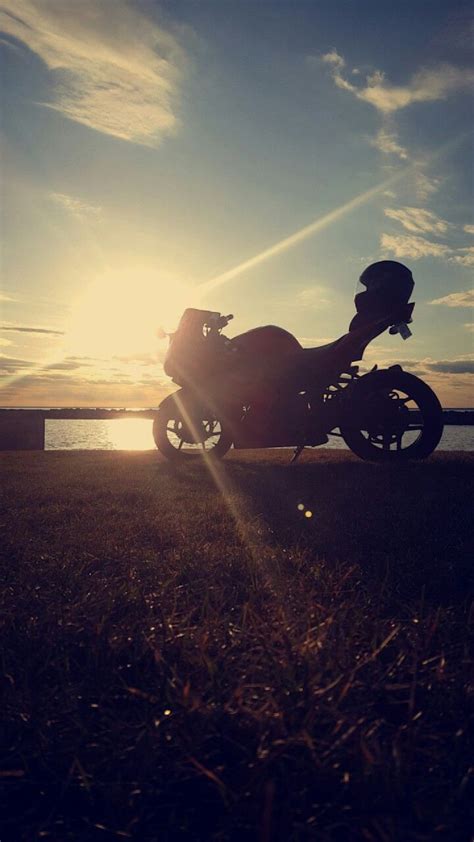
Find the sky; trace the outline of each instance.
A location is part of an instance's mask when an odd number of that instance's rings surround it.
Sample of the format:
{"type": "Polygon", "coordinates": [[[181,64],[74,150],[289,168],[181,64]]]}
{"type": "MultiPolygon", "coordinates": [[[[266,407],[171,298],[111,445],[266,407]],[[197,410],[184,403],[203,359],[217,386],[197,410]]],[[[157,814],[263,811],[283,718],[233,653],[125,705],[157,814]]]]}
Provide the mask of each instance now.
{"type": "Polygon", "coordinates": [[[258,324],[278,324],[294,333],[305,347],[324,344],[345,333],[353,314],[357,278],[367,265],[381,259],[397,259],[411,268],[415,280],[413,336],[406,341],[386,333],[367,350],[365,365],[400,363],[432,385],[445,407],[474,406],[473,300],[474,235],[472,150],[474,66],[471,3],[440,0],[359,0],[163,0],[0,0],[2,182],[1,187],[0,406],[156,406],[172,386],[161,369],[167,341],[158,338],[157,328],[172,330],[186,305],[235,314],[230,337],[258,324]]]}

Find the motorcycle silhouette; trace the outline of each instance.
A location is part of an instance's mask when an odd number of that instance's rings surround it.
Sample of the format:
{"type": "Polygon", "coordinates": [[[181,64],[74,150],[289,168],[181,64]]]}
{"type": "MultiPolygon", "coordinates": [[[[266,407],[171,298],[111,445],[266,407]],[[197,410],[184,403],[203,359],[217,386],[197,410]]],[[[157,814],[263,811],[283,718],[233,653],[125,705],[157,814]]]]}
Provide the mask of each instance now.
{"type": "Polygon", "coordinates": [[[195,452],[210,458],[221,458],[231,449],[293,447],[295,461],[303,449],[328,442],[328,435],[339,436],[355,454],[365,460],[394,461],[424,458],[433,452],[440,440],[443,429],[442,410],[438,398],[426,383],[397,365],[360,374],[358,365],[369,343],[387,330],[405,339],[409,337],[414,303],[408,302],[415,285],[410,270],[396,261],[381,261],[368,267],[360,277],[360,292],[355,296],[356,313],[346,333],[334,342],[314,348],[304,348],[290,332],[272,325],[257,327],[230,339],[221,332],[234,316],[190,308],[183,313],[176,332],[172,334],[164,365],[165,372],[181,388],[161,401],[154,421],[153,434],[157,448],[168,459],[185,459],[195,452]]]}

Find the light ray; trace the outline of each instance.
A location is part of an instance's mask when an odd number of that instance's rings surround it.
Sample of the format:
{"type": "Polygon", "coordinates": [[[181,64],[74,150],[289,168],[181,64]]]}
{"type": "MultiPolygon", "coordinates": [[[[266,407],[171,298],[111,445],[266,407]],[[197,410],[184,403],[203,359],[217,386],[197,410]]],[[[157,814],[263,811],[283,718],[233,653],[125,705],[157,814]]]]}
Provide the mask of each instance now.
{"type": "MultiPolygon", "coordinates": [[[[420,162],[414,162],[395,173],[380,183],[349,200],[344,204],[310,223],[299,230],[229,270],[199,285],[197,290],[204,295],[252,268],[271,258],[284,252],[310,237],[318,233],[354,210],[370,201],[385,190],[394,185],[410,174],[419,170],[420,162]]],[[[464,141],[469,134],[463,133],[454,139],[449,141],[441,147],[430,157],[426,163],[431,163],[436,159],[450,151],[464,141]]]]}
{"type": "MultiPolygon", "coordinates": [[[[203,448],[199,455],[205,465],[233,520],[236,532],[250,556],[255,569],[265,576],[267,582],[273,589],[280,588],[278,570],[271,565],[266,557],[266,545],[265,538],[270,539],[270,530],[262,518],[257,518],[245,504],[230,479],[223,463],[215,459],[203,448]]],[[[199,432],[178,391],[175,395],[175,402],[186,424],[197,441],[199,437],[199,432]]],[[[199,403],[199,393],[197,389],[195,397],[199,403]]],[[[205,395],[205,399],[209,404],[209,396],[205,395]]]]}

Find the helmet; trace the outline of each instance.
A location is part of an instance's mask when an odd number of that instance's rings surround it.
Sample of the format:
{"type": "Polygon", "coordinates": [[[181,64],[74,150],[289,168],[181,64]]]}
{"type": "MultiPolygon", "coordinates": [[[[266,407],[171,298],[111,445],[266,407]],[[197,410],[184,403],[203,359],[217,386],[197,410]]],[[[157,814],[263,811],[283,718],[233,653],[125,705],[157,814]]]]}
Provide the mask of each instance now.
{"type": "Polygon", "coordinates": [[[413,277],[411,271],[404,265],[398,262],[389,260],[374,263],[367,267],[361,274],[359,281],[366,289],[370,293],[382,293],[389,298],[403,299],[407,302],[414,287],[413,277]]]}
{"type": "Polygon", "coordinates": [[[374,263],[367,267],[362,273],[359,280],[355,298],[355,304],[357,313],[350,325],[350,331],[366,323],[387,317],[395,310],[408,303],[410,297],[414,287],[414,283],[411,271],[401,263],[387,260],[374,263]]]}

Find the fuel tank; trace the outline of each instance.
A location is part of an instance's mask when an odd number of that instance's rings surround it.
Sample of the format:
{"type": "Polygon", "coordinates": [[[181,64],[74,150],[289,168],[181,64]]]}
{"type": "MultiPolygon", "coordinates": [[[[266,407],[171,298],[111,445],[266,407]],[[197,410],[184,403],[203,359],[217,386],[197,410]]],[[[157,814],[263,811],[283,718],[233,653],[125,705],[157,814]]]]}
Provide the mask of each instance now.
{"type": "Polygon", "coordinates": [[[297,339],[290,333],[282,328],[271,325],[254,328],[235,337],[231,341],[233,346],[243,355],[248,358],[254,357],[256,361],[261,362],[266,358],[268,358],[276,361],[281,358],[294,353],[302,348],[297,339]]]}

